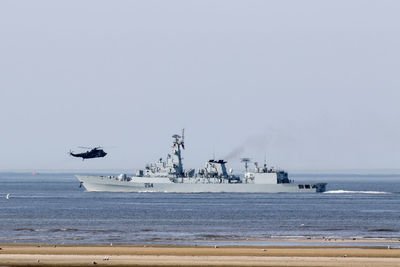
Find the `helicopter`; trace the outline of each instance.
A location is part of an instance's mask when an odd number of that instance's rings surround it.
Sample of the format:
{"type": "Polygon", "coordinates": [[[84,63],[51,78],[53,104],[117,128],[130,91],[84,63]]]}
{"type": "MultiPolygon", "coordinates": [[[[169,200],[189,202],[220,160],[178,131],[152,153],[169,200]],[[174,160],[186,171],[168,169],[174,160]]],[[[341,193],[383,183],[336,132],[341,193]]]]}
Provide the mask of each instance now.
{"type": "Polygon", "coordinates": [[[78,148],[91,149],[87,151],[82,153],[74,153],[71,151],[69,152],[70,156],[77,157],[81,157],[83,161],[84,159],[97,158],[104,157],[108,154],[101,148],[103,147],[96,147],[92,148],[88,147],[80,147],[78,148]]]}

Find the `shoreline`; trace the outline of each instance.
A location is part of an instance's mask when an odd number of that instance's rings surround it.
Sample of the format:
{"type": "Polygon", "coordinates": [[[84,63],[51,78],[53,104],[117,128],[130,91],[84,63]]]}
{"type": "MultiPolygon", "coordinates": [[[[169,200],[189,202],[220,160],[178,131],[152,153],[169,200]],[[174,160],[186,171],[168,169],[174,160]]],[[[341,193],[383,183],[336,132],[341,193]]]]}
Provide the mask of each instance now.
{"type": "Polygon", "coordinates": [[[390,246],[393,248],[400,248],[400,237],[359,237],[321,236],[292,236],[246,237],[232,236],[208,235],[207,237],[201,238],[184,238],[180,239],[176,238],[154,238],[147,240],[142,240],[127,242],[120,242],[117,240],[112,240],[95,242],[76,242],[72,239],[65,239],[62,243],[59,239],[57,243],[49,239],[45,242],[35,239],[20,239],[0,238],[0,244],[14,244],[27,245],[34,244],[63,245],[86,246],[107,246],[111,243],[122,246],[128,245],[137,246],[141,246],[145,245],[150,246],[213,246],[215,245],[233,247],[246,247],[269,246],[286,247],[290,246],[295,247],[307,247],[318,246],[325,247],[329,246],[346,247],[350,245],[353,247],[385,247],[390,246]]]}
{"type": "Polygon", "coordinates": [[[153,245],[79,245],[25,244],[0,244],[0,266],[91,266],[95,265],[126,266],[244,266],[354,266],[400,266],[400,249],[379,247],[353,247],[349,241],[349,246],[345,247],[332,245],[328,247],[314,246],[310,247],[298,246],[283,247],[277,246],[199,246],[153,245]]]}

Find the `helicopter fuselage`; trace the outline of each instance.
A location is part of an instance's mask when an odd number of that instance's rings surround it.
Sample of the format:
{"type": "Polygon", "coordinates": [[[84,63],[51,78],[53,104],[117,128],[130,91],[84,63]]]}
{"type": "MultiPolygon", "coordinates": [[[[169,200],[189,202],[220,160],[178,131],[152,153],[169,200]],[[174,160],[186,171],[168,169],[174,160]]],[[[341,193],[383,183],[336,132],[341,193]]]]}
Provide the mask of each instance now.
{"type": "Polygon", "coordinates": [[[104,157],[108,154],[101,149],[92,149],[92,150],[82,153],[76,153],[70,152],[70,155],[74,157],[81,157],[83,159],[97,158],[104,157]]]}

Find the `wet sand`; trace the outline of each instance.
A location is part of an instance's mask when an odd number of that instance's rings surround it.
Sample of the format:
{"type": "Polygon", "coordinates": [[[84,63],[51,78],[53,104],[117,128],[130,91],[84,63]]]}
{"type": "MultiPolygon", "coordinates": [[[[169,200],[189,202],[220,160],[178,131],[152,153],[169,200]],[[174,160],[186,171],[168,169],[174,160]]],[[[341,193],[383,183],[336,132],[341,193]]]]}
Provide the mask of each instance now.
{"type": "Polygon", "coordinates": [[[224,247],[165,246],[126,246],[62,245],[6,244],[2,244],[0,252],[0,266],[91,266],[95,265],[126,266],[351,266],[400,266],[400,249],[356,247],[358,248],[349,247],[345,248],[332,246],[328,247],[224,247]]]}

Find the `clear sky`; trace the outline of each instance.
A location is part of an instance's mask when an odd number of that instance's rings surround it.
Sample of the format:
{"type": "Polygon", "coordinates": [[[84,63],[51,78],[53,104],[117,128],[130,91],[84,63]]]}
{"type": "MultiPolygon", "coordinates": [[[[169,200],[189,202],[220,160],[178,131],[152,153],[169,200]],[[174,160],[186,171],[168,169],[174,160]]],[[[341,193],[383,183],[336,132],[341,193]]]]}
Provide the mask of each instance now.
{"type": "Polygon", "coordinates": [[[238,158],[243,155],[262,162],[266,151],[268,163],[288,169],[353,169],[400,168],[400,74],[400,1],[256,1],[246,0],[152,1],[3,1],[0,8],[0,169],[118,169],[139,168],[169,153],[172,135],[186,129],[185,167],[199,168],[215,153],[217,159],[235,154],[229,161],[236,170],[240,165],[238,158]],[[77,151],[77,146],[99,146],[109,147],[107,158],[84,161],[69,157],[66,153],[71,149],[77,151]]]}

